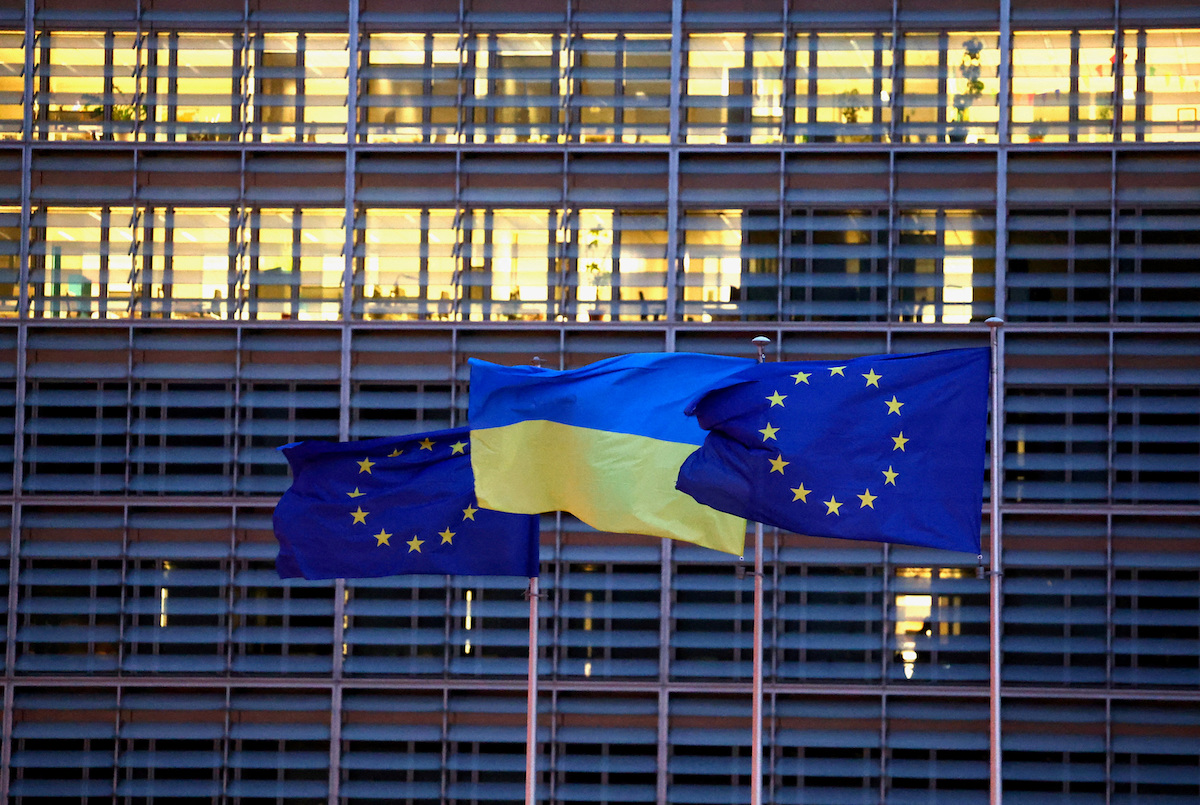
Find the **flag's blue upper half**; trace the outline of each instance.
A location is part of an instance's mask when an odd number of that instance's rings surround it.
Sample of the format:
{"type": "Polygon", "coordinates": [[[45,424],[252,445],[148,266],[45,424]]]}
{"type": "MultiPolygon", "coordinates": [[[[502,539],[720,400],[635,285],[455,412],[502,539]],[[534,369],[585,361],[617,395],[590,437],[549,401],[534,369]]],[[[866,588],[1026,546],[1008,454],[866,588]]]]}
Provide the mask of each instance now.
{"type": "Polygon", "coordinates": [[[501,513],[477,507],[469,454],[470,431],[466,427],[409,436],[343,443],[304,442],[282,448],[291,466],[294,481],[274,510],[274,532],[281,545],[276,565],[281,576],[312,579],[370,577],[404,574],[502,575],[531,577],[538,575],[538,517],[501,513]]]}
{"type": "Polygon", "coordinates": [[[576,369],[561,371],[529,366],[504,367],[471,358],[469,417],[473,430],[506,426],[533,419],[555,422],[563,425],[652,438],[668,442],[701,445],[706,435],[694,420],[684,414],[684,407],[700,390],[754,364],[748,359],[689,353],[633,353],[605,359],[576,369]]]}
{"type": "Polygon", "coordinates": [[[881,541],[973,552],[979,552],[988,400],[989,352],[986,348],[943,351],[929,354],[871,356],[848,360],[759,364],[715,385],[696,399],[687,409],[709,433],[702,447],[683,463],[676,488],[717,509],[805,535],[881,541]]]}

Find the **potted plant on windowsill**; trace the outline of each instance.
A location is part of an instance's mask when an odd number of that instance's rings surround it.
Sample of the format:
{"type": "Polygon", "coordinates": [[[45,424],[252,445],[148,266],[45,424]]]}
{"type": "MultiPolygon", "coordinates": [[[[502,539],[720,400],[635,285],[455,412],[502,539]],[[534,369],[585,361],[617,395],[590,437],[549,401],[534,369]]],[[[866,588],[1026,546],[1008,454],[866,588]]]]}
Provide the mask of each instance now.
{"type": "Polygon", "coordinates": [[[1040,118],[1036,118],[1030,126],[1028,134],[1028,138],[1031,143],[1037,142],[1038,143],[1043,142],[1048,130],[1047,124],[1040,118]]]}
{"type": "Polygon", "coordinates": [[[949,130],[948,135],[950,142],[965,142],[967,134],[966,124],[969,120],[969,109],[982,94],[984,87],[981,77],[982,72],[981,55],[984,43],[977,36],[963,42],[963,50],[957,70],[964,83],[963,91],[955,94],[952,101],[955,112],[953,125],[949,130]]]}
{"type": "MultiPolygon", "coordinates": [[[[865,106],[861,105],[861,94],[858,89],[851,89],[838,95],[838,100],[840,107],[839,112],[842,124],[846,126],[857,126],[859,122],[859,113],[865,110],[865,106]]],[[[870,142],[870,135],[847,134],[837,137],[840,142],[870,142]]]]}
{"type": "MultiPolygon", "coordinates": [[[[95,102],[86,108],[86,112],[91,119],[98,121],[105,121],[105,110],[109,111],[107,120],[113,123],[126,123],[145,120],[147,116],[147,108],[139,103],[130,104],[112,103],[106,106],[99,102],[99,98],[93,96],[89,99],[95,102]]],[[[127,127],[129,128],[113,126],[111,132],[116,140],[128,140],[132,138],[133,126],[127,127]]]]}

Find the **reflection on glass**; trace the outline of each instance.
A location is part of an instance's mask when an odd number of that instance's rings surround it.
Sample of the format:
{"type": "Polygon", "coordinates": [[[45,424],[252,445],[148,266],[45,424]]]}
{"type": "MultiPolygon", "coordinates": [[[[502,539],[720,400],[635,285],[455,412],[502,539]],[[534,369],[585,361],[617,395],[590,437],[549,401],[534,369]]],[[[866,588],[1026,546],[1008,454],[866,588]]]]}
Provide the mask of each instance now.
{"type": "Polygon", "coordinates": [[[134,303],[134,259],[131,255],[135,236],[133,212],[130,208],[48,208],[33,212],[30,225],[39,235],[32,240],[30,252],[30,311],[32,316],[60,318],[103,318],[128,316],[134,303]]]}
{"type": "Polygon", "coordinates": [[[954,639],[963,635],[963,596],[956,593],[956,581],[968,578],[962,568],[897,567],[895,573],[898,592],[894,597],[894,660],[899,664],[905,679],[912,679],[920,666],[941,666],[949,670],[954,664],[955,655],[962,657],[954,639]]]}
{"type": "Polygon", "coordinates": [[[244,317],[255,319],[301,319],[334,320],[340,317],[344,265],[344,217],[341,210],[305,209],[256,209],[249,216],[248,267],[242,293],[246,296],[244,317]]]}
{"type": "MultiPolygon", "coordinates": [[[[1113,115],[1115,56],[1112,31],[1106,32],[1057,32],[1019,33],[1014,35],[1012,95],[1012,137],[1014,142],[1101,142],[1111,140],[1113,115]]],[[[1132,54],[1126,48],[1126,60],[1132,54]]]]}
{"type": "Polygon", "coordinates": [[[239,64],[243,54],[240,37],[225,34],[151,33],[146,38],[145,60],[147,121],[145,125],[147,139],[159,141],[221,141],[238,140],[241,128],[242,69],[239,64]]]}
{"type": "Polygon", "coordinates": [[[356,272],[354,310],[355,317],[390,320],[413,319],[450,319],[454,289],[455,248],[454,211],[430,209],[369,209],[361,218],[358,251],[360,269],[356,272]]]}
{"type": "Polygon", "coordinates": [[[0,139],[15,139],[20,137],[23,124],[24,56],[23,35],[18,33],[0,32],[0,139]]]}
{"type": "Polygon", "coordinates": [[[767,34],[722,34],[718,35],[693,35],[688,38],[687,73],[684,103],[686,110],[686,142],[693,143],[756,142],[778,142],[781,138],[783,79],[782,36],[767,34]]]}
{"type": "Polygon", "coordinates": [[[158,318],[224,317],[230,288],[234,283],[235,264],[229,248],[231,238],[229,210],[166,207],[141,211],[136,235],[140,237],[135,255],[132,296],[135,315],[158,318]]]}
{"type": "Polygon", "coordinates": [[[557,142],[561,140],[560,99],[567,92],[566,81],[560,67],[565,61],[559,35],[502,34],[473,36],[464,55],[467,84],[474,92],[465,98],[467,120],[475,142],[557,142]]]}
{"type": "Polygon", "coordinates": [[[347,38],[343,35],[307,34],[267,34],[254,37],[252,46],[255,69],[250,102],[254,112],[254,136],[261,141],[330,142],[344,141],[346,126],[346,78],[348,65],[347,38]]]}
{"type": "Polygon", "coordinates": [[[796,64],[792,86],[794,96],[791,126],[798,142],[866,142],[879,141],[887,136],[890,116],[891,37],[882,33],[840,34],[803,34],[795,40],[796,64]]]}
{"type": "Polygon", "coordinates": [[[681,297],[684,319],[692,321],[736,320],[742,308],[737,304],[742,288],[742,214],[739,210],[709,211],[684,214],[681,225],[684,232],[682,248],[683,286],[681,297]]]}
{"type": "Polygon", "coordinates": [[[883,320],[887,312],[887,212],[871,210],[791,210],[785,218],[784,246],[783,311],[788,320],[810,321],[833,320],[883,320]]]}
{"type": "Polygon", "coordinates": [[[21,212],[19,207],[0,207],[0,317],[10,317],[17,314],[19,300],[19,287],[21,212]]]}
{"type": "Polygon", "coordinates": [[[136,76],[136,53],[133,34],[110,34],[56,34],[43,33],[38,36],[35,54],[35,115],[39,138],[53,140],[76,139],[131,139],[137,123],[145,119],[145,108],[141,103],[139,82],[136,76]]]}
{"type": "Polygon", "coordinates": [[[1007,314],[1016,320],[1096,321],[1109,319],[1110,217],[1106,210],[1045,210],[1036,212],[1019,212],[1009,217],[1008,229],[1007,314]]]}
{"type": "Polygon", "coordinates": [[[951,32],[942,34],[906,33],[900,42],[898,57],[899,93],[895,101],[897,136],[907,142],[995,142],[998,135],[999,52],[997,35],[984,32],[951,32]]]}
{"type": "Polygon", "coordinates": [[[933,210],[929,211],[900,211],[898,241],[895,248],[896,264],[894,314],[901,321],[960,323],[980,320],[990,314],[992,307],[990,293],[983,293],[994,285],[994,262],[994,220],[985,214],[962,211],[933,210]]]}
{"type": "Polygon", "coordinates": [[[459,276],[461,287],[461,320],[541,320],[546,318],[553,252],[551,245],[556,220],[551,213],[541,210],[473,210],[464,216],[461,237],[462,270],[459,276]]]}
{"type": "Polygon", "coordinates": [[[1200,122],[1196,113],[1200,106],[1200,30],[1164,30],[1156,31],[1125,32],[1126,54],[1135,43],[1141,62],[1133,73],[1126,66],[1123,99],[1133,93],[1138,102],[1131,115],[1126,107],[1124,120],[1135,122],[1133,139],[1160,142],[1200,141],[1200,122]]]}
{"type": "Polygon", "coordinates": [[[456,34],[371,34],[363,37],[362,65],[359,72],[364,94],[358,100],[363,118],[362,131],[368,142],[457,142],[459,127],[458,104],[461,53],[458,48],[456,34]]]}

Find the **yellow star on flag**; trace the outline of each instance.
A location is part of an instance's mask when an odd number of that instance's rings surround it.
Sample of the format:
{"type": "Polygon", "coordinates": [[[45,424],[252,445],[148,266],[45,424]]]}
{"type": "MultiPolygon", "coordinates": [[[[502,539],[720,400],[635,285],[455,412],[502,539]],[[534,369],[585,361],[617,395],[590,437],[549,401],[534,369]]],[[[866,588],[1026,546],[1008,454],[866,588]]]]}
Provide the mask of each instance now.
{"type": "Polygon", "coordinates": [[[350,512],[351,516],[354,518],[352,524],[360,523],[365,524],[365,518],[369,513],[361,509],[360,505],[355,512],[350,512]]]}
{"type": "Polygon", "coordinates": [[[899,450],[906,453],[904,445],[911,440],[903,436],[902,430],[897,437],[891,437],[895,444],[893,450],[899,450]]]}
{"type": "Polygon", "coordinates": [[[387,457],[396,457],[401,456],[403,452],[400,448],[395,448],[391,453],[389,453],[387,457]]]}
{"type": "Polygon", "coordinates": [[[460,441],[451,445],[452,451],[452,455],[465,454],[464,451],[466,444],[465,442],[460,441]]]}
{"type": "Polygon", "coordinates": [[[420,547],[425,542],[414,535],[414,537],[406,543],[409,547],[409,553],[414,552],[421,552],[420,547]]]}
{"type": "Polygon", "coordinates": [[[871,386],[878,388],[878,381],[882,376],[875,373],[872,367],[868,373],[862,375],[866,380],[866,386],[870,387],[871,386]]]}
{"type": "Polygon", "coordinates": [[[346,493],[349,497],[354,498],[365,495],[365,494],[360,491],[358,487],[357,487],[351,492],[346,493]]]}
{"type": "Polygon", "coordinates": [[[463,520],[470,520],[474,521],[474,515],[479,510],[469,505],[468,507],[463,510],[463,520]]]}
{"type": "Polygon", "coordinates": [[[387,545],[390,547],[390,542],[388,541],[393,534],[390,533],[385,530],[381,529],[381,532],[373,536],[377,539],[377,547],[387,545]]]}
{"type": "Polygon", "coordinates": [[[361,461],[357,462],[360,468],[359,471],[361,473],[366,472],[367,474],[371,474],[371,467],[373,467],[375,463],[371,462],[369,458],[365,458],[361,461]]]}
{"type": "Polygon", "coordinates": [[[791,375],[797,385],[801,383],[808,384],[811,373],[806,373],[802,371],[799,371],[795,374],[791,375]]]}
{"type": "Polygon", "coordinates": [[[431,439],[425,438],[420,443],[420,449],[432,451],[434,444],[431,439]]]}
{"type": "Polygon", "coordinates": [[[443,538],[441,544],[452,544],[452,539],[455,535],[455,532],[452,532],[448,527],[438,534],[443,538]]]}
{"type": "Polygon", "coordinates": [[[777,390],[774,393],[766,398],[771,402],[771,407],[778,406],[783,407],[783,401],[787,395],[780,395],[777,390]]]}
{"type": "Polygon", "coordinates": [[[770,461],[772,466],[771,473],[777,472],[783,475],[783,468],[791,462],[783,461],[781,453],[778,458],[770,461]]]}
{"type": "Polygon", "coordinates": [[[757,431],[763,434],[763,440],[764,442],[769,439],[775,439],[779,428],[772,427],[770,423],[767,423],[766,428],[757,431]]]}
{"type": "Polygon", "coordinates": [[[844,372],[845,366],[840,366],[836,367],[829,367],[830,377],[837,375],[840,376],[845,377],[844,372]]]}
{"type": "Polygon", "coordinates": [[[835,514],[840,516],[839,508],[844,504],[836,501],[835,497],[831,495],[830,501],[824,501],[824,503],[827,507],[827,514],[835,514]]]}
{"type": "Polygon", "coordinates": [[[895,486],[895,480],[898,476],[899,473],[893,471],[890,465],[889,468],[881,473],[885,476],[885,485],[889,484],[895,486]]]}
{"type": "Polygon", "coordinates": [[[888,407],[888,414],[894,413],[900,416],[900,407],[905,404],[896,400],[895,394],[890,401],[885,401],[885,403],[888,407]]]}
{"type": "Polygon", "coordinates": [[[799,487],[790,489],[794,494],[793,502],[798,500],[802,502],[807,502],[807,497],[811,490],[807,489],[802,482],[799,487]]]}
{"type": "Polygon", "coordinates": [[[873,508],[873,501],[878,497],[871,494],[868,488],[864,493],[856,496],[862,501],[860,508],[873,508]]]}

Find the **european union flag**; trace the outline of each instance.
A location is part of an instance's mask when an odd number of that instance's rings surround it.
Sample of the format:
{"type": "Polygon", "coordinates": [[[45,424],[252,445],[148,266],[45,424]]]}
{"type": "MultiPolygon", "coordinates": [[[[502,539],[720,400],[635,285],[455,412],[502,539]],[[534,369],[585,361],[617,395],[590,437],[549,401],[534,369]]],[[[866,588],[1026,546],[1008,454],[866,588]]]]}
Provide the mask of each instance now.
{"type": "Polygon", "coordinates": [[[496,575],[531,577],[538,576],[538,517],[483,510],[477,506],[470,462],[470,430],[465,427],[409,436],[341,443],[305,442],[281,447],[291,466],[294,481],[274,510],[274,532],[281,546],[276,564],[280,576],[312,579],[374,577],[405,574],[496,575]]]}
{"type": "Polygon", "coordinates": [[[912,355],[879,355],[839,361],[764,363],[725,379],[697,397],[687,409],[709,433],[702,447],[686,460],[680,470],[676,487],[711,507],[800,534],[897,543],[979,553],[989,376],[989,351],[985,347],[912,355]]]}

